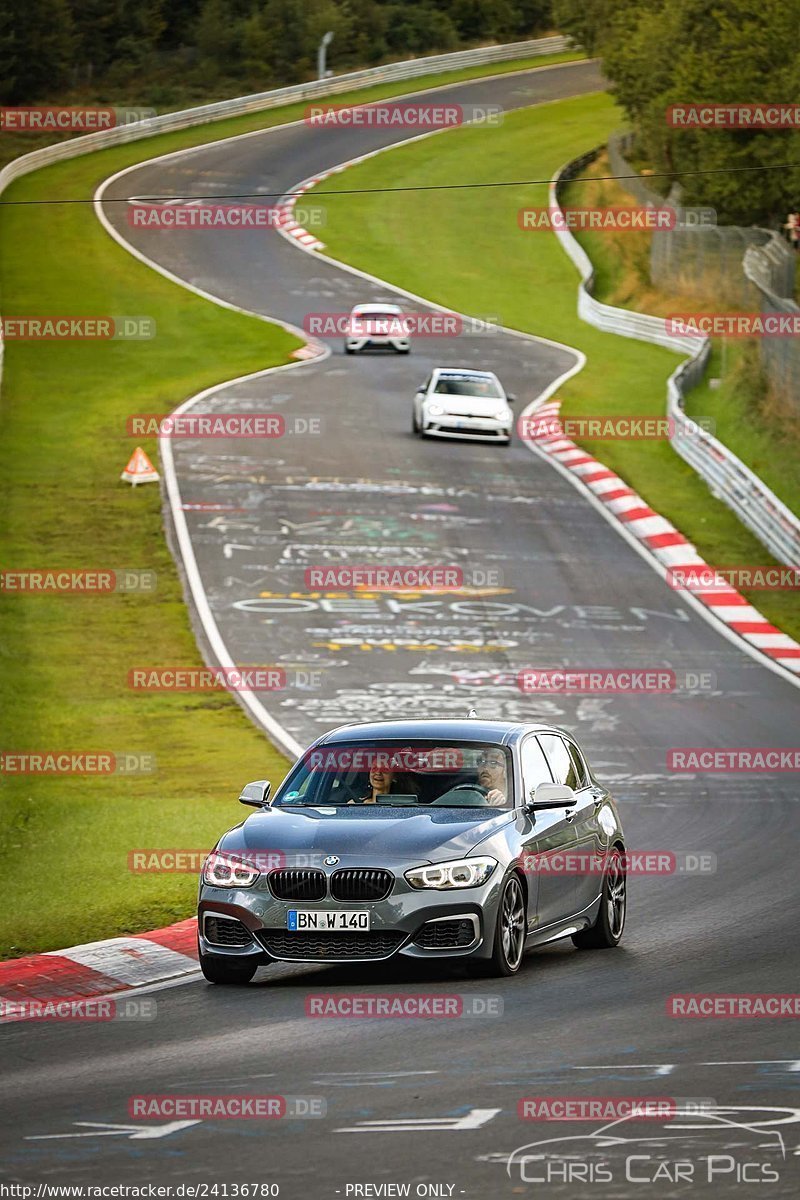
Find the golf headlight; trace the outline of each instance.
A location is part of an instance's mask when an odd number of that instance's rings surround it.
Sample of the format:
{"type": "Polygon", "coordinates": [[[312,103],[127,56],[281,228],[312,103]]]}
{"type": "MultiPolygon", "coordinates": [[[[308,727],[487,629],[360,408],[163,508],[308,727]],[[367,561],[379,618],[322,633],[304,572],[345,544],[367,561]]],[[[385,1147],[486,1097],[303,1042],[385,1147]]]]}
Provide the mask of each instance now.
{"type": "Polygon", "coordinates": [[[493,414],[495,419],[499,421],[504,421],[508,419],[510,415],[510,410],[507,408],[502,410],[498,410],[493,414]]]}
{"type": "Polygon", "coordinates": [[[445,890],[480,886],[488,879],[497,865],[497,860],[487,857],[475,857],[414,868],[405,873],[406,880],[413,888],[445,890]]]}
{"type": "Polygon", "coordinates": [[[240,888],[250,887],[259,876],[259,870],[232,855],[215,851],[210,854],[203,865],[203,879],[205,883],[217,887],[240,888]]]}
{"type": "Polygon", "coordinates": [[[435,416],[442,415],[445,410],[441,404],[434,402],[429,402],[428,407],[428,414],[435,416]]]}

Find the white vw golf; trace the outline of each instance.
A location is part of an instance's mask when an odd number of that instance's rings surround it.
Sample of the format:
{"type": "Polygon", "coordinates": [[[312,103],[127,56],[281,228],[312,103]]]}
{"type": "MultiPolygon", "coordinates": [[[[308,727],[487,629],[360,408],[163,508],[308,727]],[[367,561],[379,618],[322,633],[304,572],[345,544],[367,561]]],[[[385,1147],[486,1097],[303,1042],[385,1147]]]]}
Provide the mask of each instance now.
{"type": "Polygon", "coordinates": [[[410,350],[409,323],[400,306],[389,304],[371,303],[355,305],[350,314],[345,339],[344,348],[347,355],[359,352],[369,347],[386,348],[406,355],[410,350]]]}
{"type": "Polygon", "coordinates": [[[453,438],[469,438],[509,445],[511,441],[514,417],[510,405],[516,398],[507,394],[494,372],[439,367],[435,369],[418,390],[413,400],[413,432],[421,436],[429,435],[453,438]]]}

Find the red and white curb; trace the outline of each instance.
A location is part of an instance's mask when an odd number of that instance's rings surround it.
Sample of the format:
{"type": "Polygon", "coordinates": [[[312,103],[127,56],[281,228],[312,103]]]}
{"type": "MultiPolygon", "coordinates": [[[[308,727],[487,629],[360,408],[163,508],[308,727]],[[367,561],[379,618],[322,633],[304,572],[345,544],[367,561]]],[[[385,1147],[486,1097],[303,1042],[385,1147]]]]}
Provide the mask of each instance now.
{"type": "Polygon", "coordinates": [[[163,928],[132,936],[123,936],[7,961],[0,963],[0,1012],[4,1021],[20,1019],[15,1015],[5,1016],[6,1005],[17,1006],[25,1002],[55,1003],[67,1000],[87,1000],[176,978],[197,971],[196,919],[192,918],[163,928]]]}
{"type": "Polygon", "coordinates": [[[306,191],[315,186],[333,172],[328,172],[311,178],[298,185],[291,194],[283,197],[276,206],[278,215],[277,222],[277,228],[285,236],[308,249],[315,250],[321,250],[325,248],[325,244],[315,235],[306,229],[294,219],[297,202],[306,191]]]}
{"type": "MultiPolygon", "coordinates": [[[[694,546],[667,520],[656,512],[617,475],[572,441],[555,431],[533,438],[537,446],[579,479],[594,496],[666,569],[692,567],[713,571],[697,553],[694,546]]],[[[772,624],[733,587],[715,585],[711,591],[699,583],[686,589],[733,632],[766,657],[795,673],[800,674],[800,644],[772,624]]],[[[554,399],[535,409],[535,420],[541,420],[543,429],[551,430],[559,415],[560,401],[554,399]]]]}

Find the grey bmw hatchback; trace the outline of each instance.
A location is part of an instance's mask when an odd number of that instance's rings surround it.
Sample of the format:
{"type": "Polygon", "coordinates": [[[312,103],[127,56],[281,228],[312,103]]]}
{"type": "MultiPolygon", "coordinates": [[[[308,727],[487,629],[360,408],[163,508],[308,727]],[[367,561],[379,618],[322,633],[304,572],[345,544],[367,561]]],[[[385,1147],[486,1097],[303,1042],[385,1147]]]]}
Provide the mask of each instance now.
{"type": "Polygon", "coordinates": [[[625,843],[615,800],[596,778],[573,736],[552,726],[471,719],[353,723],[324,734],[303,753],[273,796],[266,780],[246,784],[239,801],[258,810],[226,833],[204,863],[199,889],[198,932],[200,965],[206,978],[215,983],[247,983],[260,965],[276,962],[319,963],[383,962],[396,956],[418,959],[465,959],[477,973],[511,976],[519,970],[524,953],[535,946],[570,936],[579,948],[612,948],[621,941],[626,911],[625,843]]]}

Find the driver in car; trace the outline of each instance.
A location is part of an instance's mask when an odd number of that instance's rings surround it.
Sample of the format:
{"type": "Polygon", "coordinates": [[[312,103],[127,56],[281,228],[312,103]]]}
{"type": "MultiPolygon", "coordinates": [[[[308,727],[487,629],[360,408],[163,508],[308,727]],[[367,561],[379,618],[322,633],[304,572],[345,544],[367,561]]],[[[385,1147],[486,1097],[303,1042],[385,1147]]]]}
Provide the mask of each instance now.
{"type": "Polygon", "coordinates": [[[506,804],[508,790],[505,757],[501,750],[488,750],[483,752],[478,760],[477,783],[487,790],[487,803],[491,806],[501,807],[506,804]]]}

